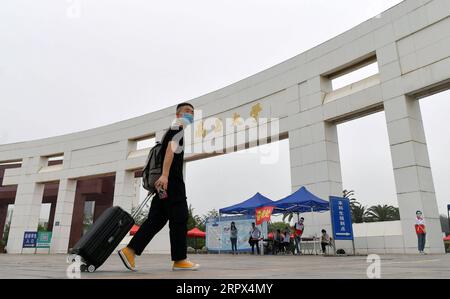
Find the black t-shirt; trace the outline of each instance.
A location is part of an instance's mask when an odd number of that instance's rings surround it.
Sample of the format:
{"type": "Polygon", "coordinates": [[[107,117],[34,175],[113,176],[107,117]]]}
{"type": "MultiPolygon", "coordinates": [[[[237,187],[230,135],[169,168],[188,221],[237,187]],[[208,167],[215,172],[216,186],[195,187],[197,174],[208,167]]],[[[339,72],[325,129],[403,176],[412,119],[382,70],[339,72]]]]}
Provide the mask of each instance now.
{"type": "Polygon", "coordinates": [[[186,195],[185,186],[183,178],[183,167],[184,155],[183,138],[184,134],[183,127],[179,126],[171,126],[165,135],[162,141],[162,145],[161,152],[165,155],[167,147],[170,141],[174,141],[178,147],[174,151],[174,156],[169,173],[168,182],[168,187],[167,192],[169,199],[186,199],[186,195]]]}

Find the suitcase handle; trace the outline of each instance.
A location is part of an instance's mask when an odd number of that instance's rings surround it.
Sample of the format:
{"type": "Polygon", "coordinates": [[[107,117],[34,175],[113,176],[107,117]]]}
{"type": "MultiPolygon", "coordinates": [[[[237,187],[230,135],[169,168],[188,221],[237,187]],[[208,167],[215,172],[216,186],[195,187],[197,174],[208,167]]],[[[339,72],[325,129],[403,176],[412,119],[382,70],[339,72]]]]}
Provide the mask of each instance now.
{"type": "Polygon", "coordinates": [[[134,220],[136,220],[136,218],[140,213],[149,201],[152,198],[157,194],[155,193],[151,193],[149,192],[147,196],[144,200],[138,207],[132,215],[131,215],[134,220]]]}

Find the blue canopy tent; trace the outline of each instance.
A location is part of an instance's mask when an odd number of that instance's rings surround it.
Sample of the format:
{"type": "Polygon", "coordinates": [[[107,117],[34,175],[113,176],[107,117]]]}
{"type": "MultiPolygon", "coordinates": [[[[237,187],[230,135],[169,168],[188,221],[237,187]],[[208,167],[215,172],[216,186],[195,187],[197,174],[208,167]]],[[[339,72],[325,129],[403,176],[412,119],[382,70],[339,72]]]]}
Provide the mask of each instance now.
{"type": "Polygon", "coordinates": [[[275,210],[280,213],[288,213],[293,212],[300,213],[317,211],[318,212],[329,211],[329,202],[321,199],[310,192],[304,187],[302,187],[292,194],[278,201],[274,202],[275,210]]]}
{"type": "MultiPolygon", "coordinates": [[[[312,222],[314,227],[314,212],[322,212],[330,210],[329,202],[321,199],[310,192],[304,187],[302,187],[292,194],[278,201],[274,202],[275,208],[273,209],[280,213],[291,213],[289,212],[297,213],[297,218],[299,218],[299,213],[311,212],[312,222]]],[[[316,243],[314,243],[314,251],[316,251],[316,243]]]]}
{"type": "Polygon", "coordinates": [[[243,214],[247,215],[254,214],[256,209],[261,207],[268,206],[274,206],[274,202],[268,198],[264,196],[258,192],[252,197],[238,204],[236,204],[232,206],[220,209],[219,212],[221,214],[243,214]]]}
{"type": "MultiPolygon", "coordinates": [[[[225,208],[219,209],[219,223],[222,214],[237,214],[250,215],[255,214],[257,208],[268,206],[274,206],[274,202],[268,198],[264,196],[258,192],[252,197],[238,204],[233,205],[225,208]]],[[[219,253],[220,255],[220,248],[219,253]]],[[[222,239],[222,237],[219,238],[222,239]]]]}

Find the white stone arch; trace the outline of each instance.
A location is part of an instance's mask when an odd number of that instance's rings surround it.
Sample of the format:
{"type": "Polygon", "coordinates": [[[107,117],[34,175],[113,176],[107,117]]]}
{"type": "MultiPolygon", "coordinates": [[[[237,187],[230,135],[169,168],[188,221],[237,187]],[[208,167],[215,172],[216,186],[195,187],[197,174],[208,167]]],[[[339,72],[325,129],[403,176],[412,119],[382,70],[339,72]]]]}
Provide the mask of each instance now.
{"type": "MultiPolygon", "coordinates": [[[[260,104],[267,118],[279,118],[280,135],[288,135],[290,140],[292,189],[305,185],[320,197],[326,198],[330,195],[341,195],[342,185],[335,120],[381,109],[385,110],[403,231],[403,252],[415,252],[415,237],[411,229],[414,215],[409,211],[417,205],[427,210],[429,252],[444,252],[433,184],[418,104],[415,98],[447,87],[450,76],[450,17],[450,3],[446,0],[406,0],[396,6],[324,43],[266,70],[233,84],[190,101],[198,109],[203,111],[204,116],[231,117],[235,111],[245,115],[253,105],[260,104]],[[354,86],[338,91],[331,90],[330,76],[375,57],[379,67],[379,74],[354,86]]],[[[19,185],[8,245],[8,253],[20,253],[23,232],[36,224],[35,212],[29,212],[39,201],[42,183],[60,181],[55,220],[61,224],[54,234],[52,252],[66,252],[70,226],[69,217],[75,191],[74,183],[78,178],[116,173],[115,204],[130,208],[133,195],[131,186],[132,171],[141,168],[145,160],[146,151],[136,151],[136,139],[151,134],[160,135],[171,123],[175,107],[168,108],[107,126],[62,136],[0,146],[0,162],[22,160],[22,168],[6,170],[3,185],[19,185]],[[58,153],[64,153],[63,166],[50,168],[45,165],[45,158],[58,153]]],[[[196,159],[194,154],[185,159],[196,159]]]]}

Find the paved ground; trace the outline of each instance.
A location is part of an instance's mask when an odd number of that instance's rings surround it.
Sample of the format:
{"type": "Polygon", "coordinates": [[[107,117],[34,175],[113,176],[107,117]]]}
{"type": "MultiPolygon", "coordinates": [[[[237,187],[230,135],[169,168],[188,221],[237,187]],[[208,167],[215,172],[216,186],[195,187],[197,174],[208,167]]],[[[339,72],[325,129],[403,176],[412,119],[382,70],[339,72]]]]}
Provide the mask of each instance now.
{"type": "MultiPolygon", "coordinates": [[[[137,258],[139,271],[134,273],[126,271],[117,255],[113,255],[96,273],[82,273],[81,278],[95,279],[100,278],[121,278],[132,279],[139,278],[152,279],[156,278],[171,279],[189,279],[220,278],[231,279],[240,278],[249,279],[272,278],[276,279],[293,278],[367,278],[366,272],[369,265],[365,256],[346,257],[302,256],[261,256],[239,255],[238,256],[209,254],[210,255],[191,255],[190,259],[202,264],[202,270],[194,272],[172,272],[169,255],[147,255],[137,258]]],[[[424,256],[408,255],[381,255],[381,278],[450,278],[450,254],[445,255],[428,255],[424,256]]],[[[67,273],[66,255],[9,255],[1,254],[0,259],[0,278],[67,278],[67,273]]]]}

